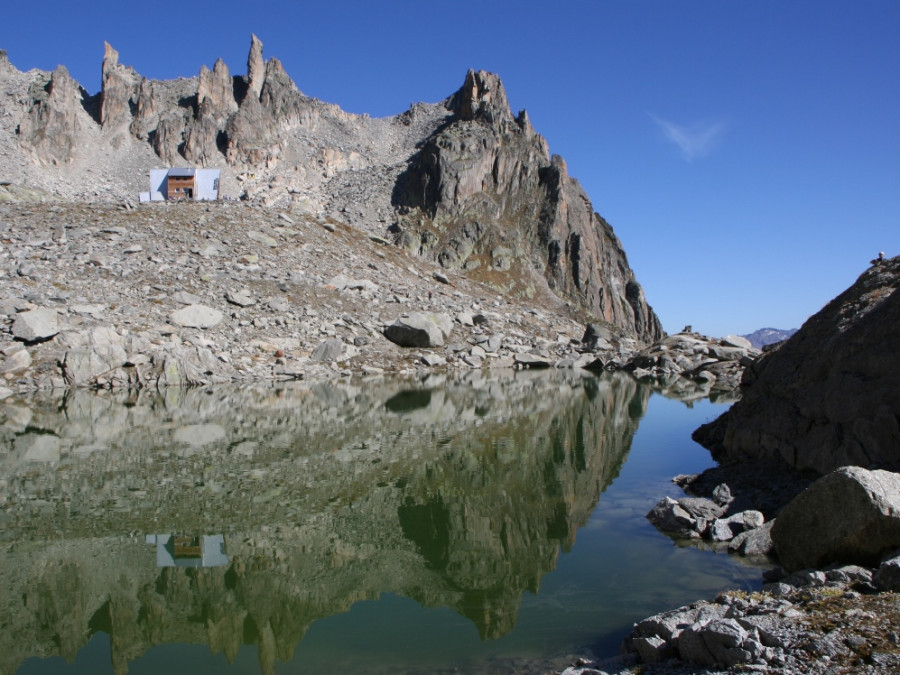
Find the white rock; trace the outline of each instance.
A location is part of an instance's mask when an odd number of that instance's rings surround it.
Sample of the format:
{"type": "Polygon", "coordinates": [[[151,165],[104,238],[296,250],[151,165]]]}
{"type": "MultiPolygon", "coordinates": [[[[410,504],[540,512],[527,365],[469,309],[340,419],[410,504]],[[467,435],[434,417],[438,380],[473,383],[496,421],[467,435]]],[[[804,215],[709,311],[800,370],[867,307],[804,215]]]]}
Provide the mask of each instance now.
{"type": "Polygon", "coordinates": [[[16,314],[12,329],[13,336],[18,339],[29,342],[51,338],[59,332],[58,313],[53,309],[35,309],[16,314]]]}
{"type": "Polygon", "coordinates": [[[751,342],[745,338],[734,335],[729,335],[724,338],[721,341],[723,345],[748,350],[753,348],[751,342]]]}
{"type": "Polygon", "coordinates": [[[32,359],[30,354],[27,349],[21,349],[14,352],[8,356],[0,368],[0,375],[16,375],[24,372],[32,365],[32,359]]]}
{"type": "Polygon", "coordinates": [[[206,329],[217,325],[223,320],[223,313],[213,308],[200,304],[194,304],[175,311],[170,314],[170,321],[178,326],[206,329]]]}
{"type": "Polygon", "coordinates": [[[235,292],[228,292],[226,295],[226,300],[230,303],[242,307],[247,307],[255,305],[257,301],[252,297],[247,289],[242,289],[235,292]]]}
{"type": "Polygon", "coordinates": [[[247,237],[253,241],[262,245],[273,248],[278,246],[278,241],[270,236],[258,231],[247,232],[247,237]]]}

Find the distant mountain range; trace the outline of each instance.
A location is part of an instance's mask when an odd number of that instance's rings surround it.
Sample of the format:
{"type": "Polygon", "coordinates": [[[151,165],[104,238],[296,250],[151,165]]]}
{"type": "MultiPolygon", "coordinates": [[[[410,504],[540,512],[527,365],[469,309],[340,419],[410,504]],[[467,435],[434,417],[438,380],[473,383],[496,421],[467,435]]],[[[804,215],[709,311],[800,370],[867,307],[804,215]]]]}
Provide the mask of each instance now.
{"type": "Polygon", "coordinates": [[[791,337],[799,329],[785,329],[763,328],[742,336],[751,342],[755,348],[760,349],[767,345],[783,341],[791,337]]]}

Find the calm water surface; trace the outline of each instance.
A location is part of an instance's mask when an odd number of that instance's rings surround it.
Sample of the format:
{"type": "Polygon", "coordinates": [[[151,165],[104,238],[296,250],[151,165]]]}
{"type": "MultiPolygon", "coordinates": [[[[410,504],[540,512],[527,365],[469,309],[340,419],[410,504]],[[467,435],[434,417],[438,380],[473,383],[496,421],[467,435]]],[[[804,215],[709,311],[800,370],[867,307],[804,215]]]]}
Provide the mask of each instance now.
{"type": "Polygon", "coordinates": [[[663,494],[679,495],[670,478],[711,466],[709,454],[690,440],[690,431],[726,409],[706,400],[687,404],[661,396],[627,376],[521,372],[412,379],[376,379],[320,385],[292,384],[120,394],[80,392],[5,401],[0,406],[0,673],[163,673],[508,672],[564,665],[576,654],[614,656],[634,620],[732,587],[757,588],[761,573],[730,557],[677,546],[646,523],[645,514],[663,494]]]}

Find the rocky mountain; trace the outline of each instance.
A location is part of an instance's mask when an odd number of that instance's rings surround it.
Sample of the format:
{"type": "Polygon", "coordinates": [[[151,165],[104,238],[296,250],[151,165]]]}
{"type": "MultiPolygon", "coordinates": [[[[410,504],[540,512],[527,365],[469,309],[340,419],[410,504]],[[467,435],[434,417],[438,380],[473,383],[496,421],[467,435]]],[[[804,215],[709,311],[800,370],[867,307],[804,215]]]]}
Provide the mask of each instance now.
{"type": "Polygon", "coordinates": [[[509,295],[528,298],[549,290],[590,315],[614,325],[647,344],[663,336],[659,320],[648,305],[612,227],[597,214],[579,183],[568,175],[564,160],[550,154],[547,143],[532,127],[525,111],[513,116],[500,78],[490,73],[469,71],[461,88],[443,102],[414,105],[402,114],[380,120],[350,113],[302,94],[276,58],[264,59],[262,41],[252,35],[246,75],[233,75],[221,59],[210,69],[203,65],[197,77],[165,81],[148,80],[119,62],[119,53],[107,43],[102,64],[102,90],[92,97],[60,66],[51,73],[35,70],[20,73],[0,51],[0,180],[45,189],[60,197],[87,200],[133,199],[146,185],[149,169],[161,166],[215,166],[222,170],[221,190],[224,195],[328,217],[376,235],[509,295]]]}
{"type": "Polygon", "coordinates": [[[808,320],[792,338],[754,363],[743,374],[742,399],[717,420],[696,430],[693,438],[711,450],[718,461],[780,457],[795,467],[824,473],[846,465],[891,468],[900,464],[900,367],[896,346],[900,341],[900,257],[877,261],[848,289],[808,320]]]}
{"type": "Polygon", "coordinates": [[[799,329],[790,329],[762,328],[745,335],[740,336],[748,340],[754,348],[759,349],[769,345],[784,341],[792,336],[799,329]]]}

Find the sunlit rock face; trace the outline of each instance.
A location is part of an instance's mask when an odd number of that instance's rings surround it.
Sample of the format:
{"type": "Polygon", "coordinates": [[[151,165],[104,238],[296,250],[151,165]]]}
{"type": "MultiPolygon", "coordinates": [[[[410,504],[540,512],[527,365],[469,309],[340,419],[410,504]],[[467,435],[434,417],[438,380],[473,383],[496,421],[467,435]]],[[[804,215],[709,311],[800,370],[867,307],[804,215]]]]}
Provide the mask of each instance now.
{"type": "Polygon", "coordinates": [[[44,165],[58,165],[70,163],[76,150],[79,128],[89,125],[89,117],[83,107],[87,96],[86,92],[73,80],[64,66],[60,65],[47,78],[35,81],[31,87],[32,101],[30,109],[16,129],[20,145],[38,163],[44,165]]]}
{"type": "Polygon", "coordinates": [[[181,390],[130,396],[76,392],[63,398],[22,400],[3,406],[4,545],[0,554],[0,601],[11,628],[3,633],[1,670],[12,672],[27,656],[74,656],[97,629],[111,634],[112,662],[119,673],[152,645],[170,642],[203,643],[233,659],[242,644],[256,644],[263,671],[271,673],[277,660],[288,660],[311,623],[388,592],[410,597],[427,606],[449,606],[473,622],[484,639],[498,637],[512,630],[524,590],[536,591],[543,576],[555,567],[559,551],[570,548],[602,492],[619,470],[650,394],[627,376],[587,377],[521,373],[509,379],[486,379],[477,374],[455,380],[385,381],[376,386],[260,387],[239,391],[181,390]],[[203,568],[204,558],[188,549],[172,566],[159,567],[155,534],[179,533],[194,546],[200,535],[224,534],[224,565],[203,568]],[[52,450],[35,450],[37,435],[55,439],[52,450]]]}

